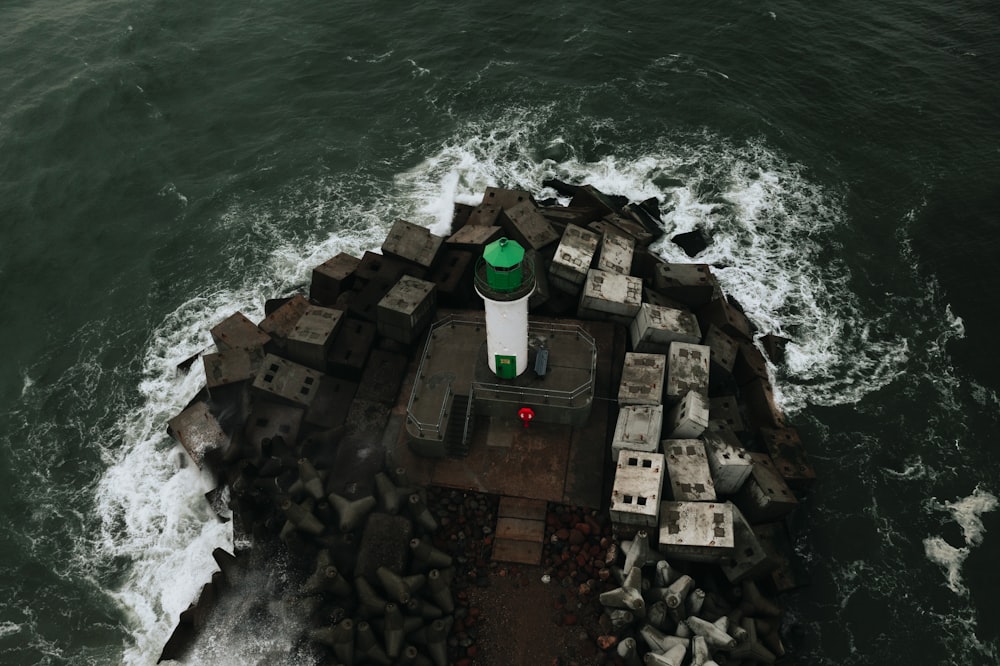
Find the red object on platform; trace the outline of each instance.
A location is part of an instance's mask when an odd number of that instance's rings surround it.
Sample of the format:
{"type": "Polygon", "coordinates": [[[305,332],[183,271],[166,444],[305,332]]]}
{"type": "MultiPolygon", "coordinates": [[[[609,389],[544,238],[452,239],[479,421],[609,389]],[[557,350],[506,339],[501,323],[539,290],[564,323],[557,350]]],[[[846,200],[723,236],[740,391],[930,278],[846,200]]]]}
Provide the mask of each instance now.
{"type": "Polygon", "coordinates": [[[526,429],[528,427],[530,422],[534,419],[535,415],[534,410],[529,407],[524,407],[518,410],[518,416],[522,421],[526,429]]]}

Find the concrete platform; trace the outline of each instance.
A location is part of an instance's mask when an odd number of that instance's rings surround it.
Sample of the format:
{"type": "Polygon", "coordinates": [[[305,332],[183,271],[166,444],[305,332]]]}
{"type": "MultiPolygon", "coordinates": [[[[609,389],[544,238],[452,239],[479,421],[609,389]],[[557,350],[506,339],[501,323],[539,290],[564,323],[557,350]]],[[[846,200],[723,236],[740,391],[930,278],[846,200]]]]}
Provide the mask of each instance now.
{"type": "Polygon", "coordinates": [[[540,564],[545,533],[545,521],[547,505],[544,501],[510,497],[502,497],[499,503],[492,555],[494,561],[512,562],[535,565],[540,564]]]}

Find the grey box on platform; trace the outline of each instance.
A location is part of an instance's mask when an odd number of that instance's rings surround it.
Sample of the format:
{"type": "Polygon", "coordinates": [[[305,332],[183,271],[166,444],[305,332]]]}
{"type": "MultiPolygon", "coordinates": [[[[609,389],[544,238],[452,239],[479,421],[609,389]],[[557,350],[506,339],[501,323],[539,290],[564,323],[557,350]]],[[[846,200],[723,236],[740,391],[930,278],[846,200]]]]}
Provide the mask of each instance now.
{"type": "Polygon", "coordinates": [[[260,324],[260,329],[269,335],[274,343],[280,348],[285,348],[288,337],[302,316],[310,306],[310,302],[301,295],[297,294],[290,299],[263,319],[260,324]]]}
{"type": "Polygon", "coordinates": [[[353,273],[360,263],[360,259],[346,253],[342,252],[313,269],[310,287],[310,298],[323,305],[333,305],[341,292],[349,288],[353,278],[353,273]]]}
{"type": "Polygon", "coordinates": [[[290,359],[321,372],[326,371],[328,355],[338,329],[344,317],[344,311],[318,306],[309,306],[305,311],[289,334],[286,343],[287,352],[290,359]]]}
{"type": "Polygon", "coordinates": [[[716,490],[718,495],[731,495],[738,492],[749,476],[753,465],[752,459],[747,451],[735,441],[735,437],[730,438],[707,429],[701,437],[705,444],[706,454],[716,490]]]}
{"type": "Polygon", "coordinates": [[[571,224],[566,227],[551,263],[550,268],[550,280],[553,285],[569,293],[577,293],[585,281],[599,243],[600,237],[596,234],[576,225],[571,224]]]}
{"type": "Polygon", "coordinates": [[[734,505],[733,509],[734,529],[734,550],[731,558],[721,563],[722,571],[731,583],[738,583],[747,579],[755,579],[772,570],[778,566],[778,562],[773,558],[769,554],[742,513],[734,505]]]}
{"type": "Polygon", "coordinates": [[[392,226],[381,247],[384,255],[406,260],[424,268],[428,269],[432,266],[445,239],[432,233],[427,228],[402,220],[397,220],[392,226]]]}
{"type": "Polygon", "coordinates": [[[681,398],[689,391],[695,391],[708,397],[710,348],[706,346],[681,342],[672,342],[669,347],[667,380],[664,400],[675,400],[681,398]]]}
{"type": "Polygon", "coordinates": [[[509,207],[505,207],[499,219],[501,225],[508,234],[526,249],[539,250],[559,239],[559,235],[548,220],[538,212],[533,202],[528,199],[509,207]]]}
{"type": "Polygon", "coordinates": [[[206,380],[206,385],[209,390],[213,388],[251,379],[255,376],[263,359],[263,352],[259,349],[236,348],[206,355],[202,357],[206,380]]]}
{"type": "Polygon", "coordinates": [[[734,433],[740,433],[746,430],[740,409],[739,401],[733,396],[721,396],[709,399],[710,420],[715,421],[724,421],[734,433]]]}
{"type": "Polygon", "coordinates": [[[769,455],[765,453],[756,453],[750,452],[750,456],[753,461],[753,466],[749,477],[739,492],[734,497],[734,502],[748,520],[754,523],[771,521],[781,518],[793,510],[798,503],[797,499],[776,469],[769,455]]]}
{"type": "Polygon", "coordinates": [[[717,283],[708,265],[699,264],[662,263],[657,265],[654,280],[656,288],[666,296],[690,306],[702,306],[708,303],[713,297],[717,283]]]}
{"type": "Polygon", "coordinates": [[[688,391],[680,401],[668,413],[665,423],[665,430],[669,439],[689,439],[699,437],[708,426],[710,412],[709,401],[705,396],[696,391],[688,391]]]}
{"type": "Polygon", "coordinates": [[[434,311],[436,290],[434,283],[404,275],[378,304],[377,323],[379,333],[394,340],[408,344],[420,334],[429,323],[434,311]]]}
{"type": "Polygon", "coordinates": [[[672,492],[672,497],[676,501],[715,502],[717,496],[703,441],[696,439],[670,439],[663,442],[663,451],[672,492]]]}
{"type": "Polygon", "coordinates": [[[648,452],[655,452],[659,449],[660,443],[663,418],[663,409],[661,405],[628,405],[620,409],[611,447],[612,461],[618,461],[620,450],[627,449],[648,452]]]}
{"type": "Polygon", "coordinates": [[[255,391],[263,395],[303,406],[308,407],[314,398],[323,374],[315,370],[269,353],[264,359],[262,365],[255,378],[252,386],[255,391]]]}
{"type": "Polygon", "coordinates": [[[220,351],[237,348],[261,348],[272,339],[239,311],[232,315],[211,329],[211,335],[217,347],[220,351]]]}
{"type": "Polygon", "coordinates": [[[642,282],[640,278],[594,269],[588,271],[581,295],[578,315],[582,318],[586,318],[585,314],[618,315],[631,318],[637,314],[642,304],[642,282]]]}
{"type": "Polygon", "coordinates": [[[660,507],[659,541],[658,551],[666,557],[684,561],[719,563],[731,556],[734,550],[734,528],[733,505],[729,503],[706,502],[666,501],[660,507]]]}
{"type": "Polygon", "coordinates": [[[619,406],[634,405],[662,405],[662,395],[666,365],[666,357],[659,354],[646,354],[631,352],[626,352],[624,361],[618,395],[619,406]]]}
{"type": "Polygon", "coordinates": [[[659,523],[659,512],[663,481],[664,467],[664,457],[661,453],[623,450],[619,453],[611,499],[610,514],[613,523],[625,525],[656,528],[659,523]]]}
{"type": "Polygon", "coordinates": [[[684,342],[696,344],[701,341],[701,334],[697,320],[692,313],[682,310],[643,302],[629,328],[633,350],[646,353],[667,353],[672,342],[684,342]]]}
{"type": "Polygon", "coordinates": [[[189,406],[178,415],[168,422],[168,433],[181,444],[199,468],[201,467],[205,456],[210,451],[224,448],[229,443],[229,436],[225,433],[205,402],[199,401],[189,406]]]}
{"type": "Polygon", "coordinates": [[[604,271],[625,275],[630,275],[635,245],[635,240],[618,233],[604,233],[601,240],[600,249],[597,268],[604,271]]]}

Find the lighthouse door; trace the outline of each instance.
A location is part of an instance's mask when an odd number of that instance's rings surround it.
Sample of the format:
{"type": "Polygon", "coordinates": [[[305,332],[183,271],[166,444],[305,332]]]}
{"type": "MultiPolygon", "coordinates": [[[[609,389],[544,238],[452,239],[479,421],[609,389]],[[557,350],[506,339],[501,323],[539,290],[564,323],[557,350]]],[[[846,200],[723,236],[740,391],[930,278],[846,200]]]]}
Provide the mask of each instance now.
{"type": "Polygon", "coordinates": [[[495,355],[495,365],[497,377],[503,379],[511,379],[516,377],[516,357],[512,355],[498,355],[495,355]]]}

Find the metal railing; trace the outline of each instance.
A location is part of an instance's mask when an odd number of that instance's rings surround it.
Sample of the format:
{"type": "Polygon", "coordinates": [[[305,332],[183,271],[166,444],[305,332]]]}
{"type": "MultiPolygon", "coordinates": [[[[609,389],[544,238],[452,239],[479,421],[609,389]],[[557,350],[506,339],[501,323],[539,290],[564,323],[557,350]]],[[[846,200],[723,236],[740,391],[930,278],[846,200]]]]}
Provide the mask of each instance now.
{"type": "Polygon", "coordinates": [[[442,440],[444,437],[444,431],[447,426],[447,416],[446,412],[452,393],[452,385],[450,381],[446,387],[441,406],[436,423],[429,423],[420,421],[413,413],[413,403],[416,392],[412,391],[407,407],[407,421],[416,427],[420,438],[425,438],[425,431],[436,436],[436,439],[442,440]]]}
{"type": "Polygon", "coordinates": [[[521,284],[515,289],[508,291],[498,290],[490,285],[487,278],[487,262],[481,256],[477,261],[474,273],[474,284],[479,293],[497,301],[513,301],[528,295],[535,287],[535,278],[533,262],[527,259],[521,263],[522,277],[521,284]]]}

